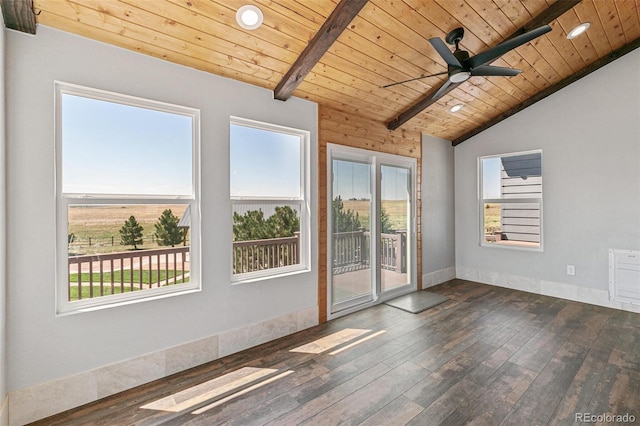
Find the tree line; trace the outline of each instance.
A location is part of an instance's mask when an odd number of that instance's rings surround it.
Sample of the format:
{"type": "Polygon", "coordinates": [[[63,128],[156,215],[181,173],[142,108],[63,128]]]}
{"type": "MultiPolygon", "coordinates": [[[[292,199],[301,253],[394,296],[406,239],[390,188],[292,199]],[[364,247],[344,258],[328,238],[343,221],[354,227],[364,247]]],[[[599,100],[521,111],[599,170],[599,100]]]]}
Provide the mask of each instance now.
{"type": "MultiPolygon", "coordinates": [[[[159,245],[172,247],[183,242],[184,235],[182,231],[178,226],[179,222],[179,218],[172,213],[171,209],[165,209],[154,225],[155,228],[154,237],[159,245]]],[[[143,233],[144,227],[137,222],[136,217],[132,215],[125,222],[119,231],[122,245],[132,245],[136,251],[138,246],[143,244],[143,233]]]]}

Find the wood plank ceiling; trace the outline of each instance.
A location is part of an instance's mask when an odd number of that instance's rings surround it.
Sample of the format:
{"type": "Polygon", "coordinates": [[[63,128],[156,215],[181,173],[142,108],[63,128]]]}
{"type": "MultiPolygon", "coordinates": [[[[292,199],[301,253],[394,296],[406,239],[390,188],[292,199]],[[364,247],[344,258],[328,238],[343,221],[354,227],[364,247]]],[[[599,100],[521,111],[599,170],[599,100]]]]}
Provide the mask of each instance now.
{"type": "MultiPolygon", "coordinates": [[[[338,4],[337,0],[34,0],[34,9],[38,23],[216,74],[274,90],[338,4]],[[253,31],[243,30],[236,22],[236,10],[246,3],[257,4],[264,14],[264,25],[253,31]]],[[[400,80],[446,71],[446,65],[427,40],[433,37],[445,38],[449,30],[464,26],[465,34],[460,46],[472,56],[496,45],[552,6],[555,0],[369,0],[293,92],[293,96],[309,99],[327,107],[387,124],[445,81],[446,74],[385,88],[381,86],[400,80]]],[[[516,77],[472,77],[400,127],[459,142],[534,99],[596,63],[607,63],[620,48],[625,52],[637,47],[640,36],[640,0],[583,0],[550,23],[552,31],[496,59],[491,65],[523,69],[516,77]],[[585,20],[592,25],[585,34],[572,40],[566,38],[567,32],[585,20]],[[458,103],[464,107],[456,113],[450,113],[449,108],[458,103]]]]}

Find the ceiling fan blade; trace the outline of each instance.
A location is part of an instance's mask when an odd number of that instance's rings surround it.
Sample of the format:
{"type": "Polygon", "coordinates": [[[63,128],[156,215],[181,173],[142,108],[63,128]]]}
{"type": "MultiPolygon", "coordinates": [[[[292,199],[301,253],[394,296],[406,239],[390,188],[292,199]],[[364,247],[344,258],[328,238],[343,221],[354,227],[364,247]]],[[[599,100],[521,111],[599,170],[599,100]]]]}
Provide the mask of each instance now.
{"type": "Polygon", "coordinates": [[[440,38],[432,38],[428,40],[434,48],[445,61],[449,65],[454,67],[463,68],[462,64],[460,62],[453,54],[445,44],[440,38]]]}
{"type": "Polygon", "coordinates": [[[545,25],[505,41],[493,48],[469,58],[465,63],[472,69],[473,69],[491,62],[509,51],[518,47],[552,30],[549,25],[545,25]]]}
{"type": "Polygon", "coordinates": [[[382,88],[386,88],[401,84],[426,78],[441,75],[449,73],[447,72],[449,71],[444,71],[442,72],[429,75],[425,75],[405,80],[396,82],[382,86],[382,88]]]}
{"type": "Polygon", "coordinates": [[[521,73],[522,70],[512,68],[493,66],[486,65],[482,65],[472,69],[471,74],[473,76],[515,76],[521,73]]]}
{"type": "Polygon", "coordinates": [[[431,98],[432,102],[438,99],[443,96],[447,92],[447,88],[452,84],[450,80],[448,78],[443,85],[435,92],[431,98]]]}

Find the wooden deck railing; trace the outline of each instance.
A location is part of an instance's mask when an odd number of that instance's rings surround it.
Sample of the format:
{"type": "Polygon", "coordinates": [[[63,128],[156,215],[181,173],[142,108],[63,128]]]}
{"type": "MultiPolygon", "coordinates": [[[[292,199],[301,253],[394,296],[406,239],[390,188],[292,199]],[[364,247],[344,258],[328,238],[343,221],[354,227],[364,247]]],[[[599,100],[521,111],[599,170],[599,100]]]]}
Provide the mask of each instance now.
{"type": "Polygon", "coordinates": [[[149,250],[141,250],[91,255],[69,256],[68,260],[69,270],[68,288],[69,300],[80,300],[84,298],[91,298],[125,292],[152,288],[170,284],[177,284],[187,282],[189,278],[189,261],[188,256],[190,248],[186,246],[149,250]]]}
{"type": "MultiPolygon", "coordinates": [[[[333,233],[333,262],[334,274],[351,270],[368,268],[370,264],[369,242],[370,238],[370,232],[362,229],[357,231],[333,233]]],[[[397,231],[393,234],[381,233],[381,264],[382,268],[402,273],[405,273],[407,267],[406,252],[407,246],[406,231],[397,231]]]]}
{"type": "Polygon", "coordinates": [[[286,266],[294,265],[300,263],[300,253],[299,232],[295,232],[293,237],[278,238],[246,241],[237,241],[233,242],[232,255],[232,266],[234,274],[239,274],[286,266]]]}
{"type": "Polygon", "coordinates": [[[363,268],[369,266],[369,243],[370,233],[360,229],[361,230],[348,232],[339,232],[333,234],[333,268],[353,267],[358,266],[363,268]]]}

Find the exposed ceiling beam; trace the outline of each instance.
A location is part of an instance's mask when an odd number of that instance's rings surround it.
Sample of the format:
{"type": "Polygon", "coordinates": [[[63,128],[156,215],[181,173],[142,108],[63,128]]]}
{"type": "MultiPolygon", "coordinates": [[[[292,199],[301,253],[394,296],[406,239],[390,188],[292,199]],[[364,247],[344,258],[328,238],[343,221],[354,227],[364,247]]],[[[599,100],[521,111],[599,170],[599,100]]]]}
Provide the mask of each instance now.
{"type": "Polygon", "coordinates": [[[286,101],[297,87],[335,41],[364,6],[368,0],[341,0],[334,10],[308,44],[278,84],[274,90],[274,95],[275,99],[286,101]]]}
{"type": "Polygon", "coordinates": [[[0,6],[2,11],[5,27],[11,29],[27,33],[34,34],[36,33],[36,24],[35,15],[33,11],[33,4],[32,0],[0,0],[0,6]]]}
{"type": "MultiPolygon", "coordinates": [[[[504,39],[504,41],[511,39],[533,29],[549,24],[583,0],[558,0],[553,4],[528,22],[509,36],[504,39]]],[[[387,123],[388,130],[395,130],[439,99],[433,100],[430,98],[435,91],[432,91],[409,108],[387,123]]],[[[445,94],[460,84],[451,84],[449,89],[445,94]]]]}
{"type": "Polygon", "coordinates": [[[456,139],[451,142],[454,146],[459,144],[515,114],[582,78],[613,61],[640,47],[640,37],[634,41],[616,50],[594,62],[581,70],[538,93],[516,106],[495,117],[489,121],[456,139]]]}
{"type": "Polygon", "coordinates": [[[463,83],[452,83],[447,88],[439,97],[433,99],[433,95],[439,90],[439,86],[430,92],[407,110],[398,115],[398,117],[388,122],[386,127],[390,130],[395,130],[410,119],[440,99],[445,95],[463,83]]]}

